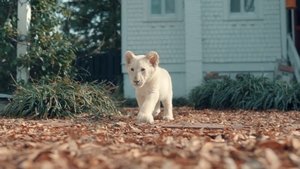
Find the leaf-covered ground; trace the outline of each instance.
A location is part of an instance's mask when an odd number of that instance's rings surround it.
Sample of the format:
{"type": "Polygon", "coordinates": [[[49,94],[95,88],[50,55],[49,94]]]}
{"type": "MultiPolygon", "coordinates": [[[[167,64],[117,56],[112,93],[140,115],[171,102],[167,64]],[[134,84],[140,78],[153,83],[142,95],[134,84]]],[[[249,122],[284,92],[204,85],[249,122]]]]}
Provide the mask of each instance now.
{"type": "Polygon", "coordinates": [[[237,169],[235,168],[247,169],[266,168],[270,169],[285,168],[300,168],[300,112],[285,112],[269,111],[265,112],[245,111],[227,111],[205,110],[197,111],[190,108],[174,108],[175,120],[170,122],[163,121],[158,117],[153,125],[136,124],[134,119],[137,113],[137,109],[123,109],[123,116],[109,117],[97,120],[84,116],[76,119],[50,120],[0,119],[0,168],[56,169],[65,168],[126,169],[161,168],[165,169],[196,168],[206,169],[215,168],[237,169]]]}

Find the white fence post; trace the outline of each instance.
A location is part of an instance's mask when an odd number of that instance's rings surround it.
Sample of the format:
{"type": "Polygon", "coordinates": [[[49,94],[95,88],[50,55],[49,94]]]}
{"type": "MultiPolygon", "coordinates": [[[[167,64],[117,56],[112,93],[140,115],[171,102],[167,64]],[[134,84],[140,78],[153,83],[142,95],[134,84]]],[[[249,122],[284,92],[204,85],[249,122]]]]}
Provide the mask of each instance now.
{"type": "MultiPolygon", "coordinates": [[[[29,0],[18,0],[18,22],[17,27],[18,35],[17,54],[17,56],[18,58],[23,57],[27,53],[28,39],[27,35],[28,35],[31,17],[31,9],[29,0]]],[[[28,82],[29,76],[29,68],[25,67],[18,67],[17,70],[17,81],[21,81],[28,82]]]]}

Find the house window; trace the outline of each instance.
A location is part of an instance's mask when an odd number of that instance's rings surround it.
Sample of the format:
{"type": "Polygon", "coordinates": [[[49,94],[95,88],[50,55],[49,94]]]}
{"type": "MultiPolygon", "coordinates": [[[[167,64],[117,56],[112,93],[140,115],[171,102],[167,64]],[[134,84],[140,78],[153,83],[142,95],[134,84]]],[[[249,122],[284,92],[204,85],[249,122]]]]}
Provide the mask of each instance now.
{"type": "Polygon", "coordinates": [[[227,0],[227,13],[228,19],[259,19],[259,4],[258,4],[260,0],[227,0]]]}
{"type": "Polygon", "coordinates": [[[151,14],[154,15],[161,15],[162,13],[162,0],[151,0],[151,14]]]}
{"type": "Polygon", "coordinates": [[[169,21],[176,20],[180,20],[182,17],[182,13],[183,1],[181,0],[146,0],[149,2],[146,4],[147,12],[148,20],[154,20],[158,21],[163,20],[161,21],[171,20],[169,21]]]}

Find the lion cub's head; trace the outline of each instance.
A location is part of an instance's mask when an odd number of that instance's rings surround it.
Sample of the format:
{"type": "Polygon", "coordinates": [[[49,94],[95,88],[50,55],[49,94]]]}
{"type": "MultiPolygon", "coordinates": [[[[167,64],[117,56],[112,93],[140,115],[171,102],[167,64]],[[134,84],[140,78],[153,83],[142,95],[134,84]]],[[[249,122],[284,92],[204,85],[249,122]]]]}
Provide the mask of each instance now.
{"type": "Polygon", "coordinates": [[[139,88],[143,86],[152,76],[156,69],[159,63],[159,56],[157,52],[153,51],[151,51],[145,55],[136,55],[132,52],[128,50],[125,54],[126,67],[128,72],[129,77],[131,82],[134,87],[139,88]]]}

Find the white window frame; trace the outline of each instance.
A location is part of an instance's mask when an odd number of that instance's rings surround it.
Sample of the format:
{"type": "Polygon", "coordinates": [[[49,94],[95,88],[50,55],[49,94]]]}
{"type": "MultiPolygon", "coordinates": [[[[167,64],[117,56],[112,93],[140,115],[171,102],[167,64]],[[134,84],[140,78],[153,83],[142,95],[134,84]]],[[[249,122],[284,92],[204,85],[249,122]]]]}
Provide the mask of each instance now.
{"type": "Polygon", "coordinates": [[[257,20],[262,19],[261,14],[261,1],[263,0],[256,0],[254,1],[255,11],[253,12],[246,12],[242,10],[244,10],[243,6],[244,4],[244,0],[241,0],[241,12],[233,13],[230,10],[231,5],[230,7],[231,0],[225,0],[225,15],[227,20],[257,20]]]}
{"type": "MultiPolygon", "coordinates": [[[[151,11],[151,0],[143,0],[145,3],[145,12],[146,20],[149,21],[182,21],[183,19],[183,0],[175,0],[175,13],[173,14],[165,14],[164,9],[165,11],[165,6],[163,5],[162,8],[162,14],[152,14],[151,11]]],[[[164,4],[165,4],[165,0],[161,0],[163,1],[162,4],[164,4]]]]}

